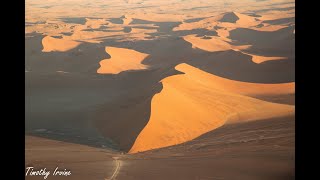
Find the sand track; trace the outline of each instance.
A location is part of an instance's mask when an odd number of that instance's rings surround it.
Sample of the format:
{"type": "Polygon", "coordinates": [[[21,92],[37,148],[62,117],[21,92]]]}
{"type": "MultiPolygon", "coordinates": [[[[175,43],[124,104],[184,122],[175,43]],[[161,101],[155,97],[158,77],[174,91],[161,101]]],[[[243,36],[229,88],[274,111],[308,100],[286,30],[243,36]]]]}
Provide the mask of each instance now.
{"type": "Polygon", "coordinates": [[[121,168],[121,161],[117,158],[119,157],[113,157],[114,161],[116,165],[115,169],[113,173],[110,178],[106,178],[105,180],[115,180],[121,168]]]}

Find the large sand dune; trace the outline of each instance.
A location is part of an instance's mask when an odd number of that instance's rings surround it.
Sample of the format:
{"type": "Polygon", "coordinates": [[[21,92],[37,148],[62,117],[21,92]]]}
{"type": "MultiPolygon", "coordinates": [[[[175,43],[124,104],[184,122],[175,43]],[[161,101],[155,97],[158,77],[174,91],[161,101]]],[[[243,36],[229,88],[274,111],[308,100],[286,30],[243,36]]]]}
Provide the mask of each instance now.
{"type": "Polygon", "coordinates": [[[100,63],[100,67],[97,71],[97,73],[102,74],[117,74],[124,71],[133,70],[140,70],[147,69],[147,66],[140,63],[149,55],[147,54],[141,53],[137,51],[129,49],[111,47],[107,47],[105,48],[107,53],[110,54],[111,58],[109,59],[102,60],[100,63]]]}
{"type": "MultiPolygon", "coordinates": [[[[226,123],[231,123],[262,119],[289,115],[294,113],[294,106],[271,103],[244,96],[240,94],[253,93],[249,85],[238,83],[233,83],[230,81],[226,84],[221,83],[222,80],[216,82],[214,77],[210,77],[210,75],[194,68],[186,64],[180,64],[175,68],[185,74],[168,77],[161,81],[163,85],[163,90],[158,94],[153,97],[151,107],[151,115],[148,123],[139,135],[129,153],[133,153],[179,144],[193,139],[207,132],[217,128],[226,123]],[[239,87],[240,93],[236,92],[239,87]]],[[[265,87],[257,85],[256,89],[258,94],[265,87]]],[[[293,86],[286,83],[283,87],[283,90],[287,86],[293,86]]],[[[264,85],[268,87],[273,85],[264,85]]],[[[253,83],[251,86],[254,87],[253,83]]]]}

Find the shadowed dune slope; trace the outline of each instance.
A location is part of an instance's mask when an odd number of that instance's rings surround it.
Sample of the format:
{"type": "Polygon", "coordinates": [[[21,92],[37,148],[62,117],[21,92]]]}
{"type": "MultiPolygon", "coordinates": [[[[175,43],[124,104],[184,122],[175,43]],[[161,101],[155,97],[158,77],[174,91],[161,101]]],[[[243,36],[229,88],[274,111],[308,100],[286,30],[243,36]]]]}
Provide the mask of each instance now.
{"type": "Polygon", "coordinates": [[[42,42],[43,48],[42,52],[53,52],[51,51],[65,52],[74,48],[75,48],[81,44],[81,42],[80,42],[69,40],[55,38],[48,36],[47,36],[42,39],[42,42]]]}
{"type": "Polygon", "coordinates": [[[149,55],[147,54],[141,53],[137,51],[129,49],[112,47],[106,47],[105,49],[108,54],[110,54],[111,58],[109,59],[102,60],[100,63],[100,67],[97,71],[97,73],[102,74],[117,74],[123,71],[134,70],[138,70],[147,69],[147,66],[140,63],[149,55]]]}
{"type": "Polygon", "coordinates": [[[290,27],[283,28],[279,30],[271,32],[265,31],[259,31],[246,28],[238,28],[230,31],[230,37],[237,45],[244,44],[249,44],[253,46],[245,52],[252,53],[257,55],[272,56],[294,56],[295,46],[295,37],[294,32],[295,26],[288,26],[290,27]]]}
{"type": "Polygon", "coordinates": [[[295,78],[294,68],[295,66],[295,62],[294,58],[285,59],[273,61],[266,61],[258,64],[252,61],[252,56],[250,55],[244,54],[241,52],[233,50],[227,50],[229,51],[217,52],[209,52],[206,54],[204,53],[194,57],[187,63],[209,73],[222,77],[239,81],[259,83],[281,83],[294,82],[295,78]]]}
{"type": "MultiPolygon", "coordinates": [[[[168,77],[162,80],[163,90],[154,96],[151,103],[151,115],[148,123],[139,135],[129,153],[134,153],[179,144],[193,139],[203,134],[219,127],[227,122],[230,123],[241,122],[266,118],[277,117],[294,114],[294,106],[271,103],[248,97],[240,94],[245,94],[256,93],[248,87],[246,83],[233,83],[231,81],[223,80],[204,72],[186,64],[181,64],[175,67],[178,70],[185,73],[185,74],[168,77]],[[226,81],[226,85],[222,82],[226,81]]],[[[264,86],[273,86],[271,85],[251,85],[247,84],[258,91],[264,89],[264,86]]],[[[285,86],[293,86],[288,84],[282,85],[285,90],[285,86]]]]}

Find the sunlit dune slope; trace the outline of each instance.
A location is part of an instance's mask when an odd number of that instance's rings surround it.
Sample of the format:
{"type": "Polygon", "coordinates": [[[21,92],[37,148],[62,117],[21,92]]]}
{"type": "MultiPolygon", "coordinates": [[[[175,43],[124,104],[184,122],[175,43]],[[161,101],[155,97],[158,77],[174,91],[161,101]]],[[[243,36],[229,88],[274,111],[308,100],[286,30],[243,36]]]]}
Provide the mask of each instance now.
{"type": "Polygon", "coordinates": [[[147,66],[140,63],[149,55],[134,50],[122,48],[111,47],[107,47],[105,48],[106,52],[112,57],[109,59],[105,59],[101,61],[100,62],[100,67],[97,71],[97,73],[102,74],[117,74],[124,71],[135,70],[140,70],[147,69],[147,66]]]}
{"type": "Polygon", "coordinates": [[[237,46],[230,45],[230,44],[223,40],[217,37],[210,37],[210,39],[206,39],[201,37],[197,37],[196,35],[188,35],[182,38],[184,39],[184,40],[192,44],[193,48],[198,48],[207,51],[211,52],[224,51],[235,49],[238,50],[246,49],[250,47],[249,45],[237,46]]]}
{"type": "Polygon", "coordinates": [[[151,115],[148,123],[139,135],[129,153],[134,153],[179,144],[193,139],[205,133],[215,129],[226,123],[234,123],[289,115],[294,113],[294,106],[271,103],[249,97],[240,94],[277,93],[276,87],[280,91],[287,91],[287,89],[293,88],[293,84],[269,85],[258,85],[233,81],[217,77],[186,64],[180,64],[175,68],[179,71],[186,73],[168,77],[162,80],[163,87],[162,91],[153,97],[151,105],[151,115]]]}
{"type": "Polygon", "coordinates": [[[252,61],[258,64],[259,64],[266,61],[279,60],[283,60],[288,58],[286,57],[276,57],[268,56],[270,57],[266,56],[262,56],[246,53],[242,52],[243,54],[250,55],[252,57],[252,61]]]}
{"type": "Polygon", "coordinates": [[[42,52],[53,52],[51,51],[65,52],[67,51],[75,48],[81,44],[81,42],[74,41],[70,40],[54,38],[50,36],[47,36],[42,39],[42,42],[43,48],[42,52]]]}
{"type": "Polygon", "coordinates": [[[258,24],[257,20],[253,17],[236,12],[227,12],[229,13],[225,13],[216,17],[216,21],[221,22],[230,23],[234,23],[238,25],[239,26],[253,26],[258,24]]]}
{"type": "Polygon", "coordinates": [[[287,83],[273,84],[253,83],[237,81],[224,78],[208,73],[187,64],[183,63],[175,67],[178,71],[184,72],[188,79],[201,84],[213,90],[217,90],[225,92],[230,92],[234,93],[248,96],[265,95],[269,95],[290,94],[295,93],[295,83],[293,82],[287,83]]]}

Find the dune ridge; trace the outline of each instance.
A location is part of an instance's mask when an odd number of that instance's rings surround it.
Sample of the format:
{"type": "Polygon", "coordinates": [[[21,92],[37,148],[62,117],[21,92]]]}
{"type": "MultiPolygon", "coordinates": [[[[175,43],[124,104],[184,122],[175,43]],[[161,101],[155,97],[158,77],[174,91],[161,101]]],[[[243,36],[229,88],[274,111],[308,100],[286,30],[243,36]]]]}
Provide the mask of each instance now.
{"type": "MultiPolygon", "coordinates": [[[[176,65],[176,70],[185,73],[168,77],[162,80],[163,87],[162,91],[153,97],[151,105],[151,116],[147,124],[138,136],[129,153],[134,153],[180,144],[191,140],[205,133],[213,130],[227,123],[236,123],[267,118],[278,117],[294,114],[294,106],[272,103],[252,98],[241,94],[251,95],[257,93],[261,90],[270,88],[263,93],[277,93],[273,88],[278,85],[258,85],[247,83],[238,82],[216,77],[184,63],[176,65]]],[[[292,88],[293,84],[280,84],[278,88],[284,91],[287,87],[292,88]]]]}
{"type": "Polygon", "coordinates": [[[141,63],[145,58],[149,56],[149,54],[142,53],[134,50],[122,48],[110,47],[106,47],[105,50],[111,57],[110,59],[105,59],[101,61],[100,62],[100,67],[97,71],[97,73],[102,74],[118,74],[124,71],[135,70],[143,70],[148,68],[148,66],[146,65],[141,64],[141,63]]]}

